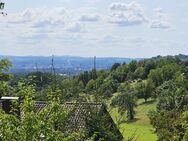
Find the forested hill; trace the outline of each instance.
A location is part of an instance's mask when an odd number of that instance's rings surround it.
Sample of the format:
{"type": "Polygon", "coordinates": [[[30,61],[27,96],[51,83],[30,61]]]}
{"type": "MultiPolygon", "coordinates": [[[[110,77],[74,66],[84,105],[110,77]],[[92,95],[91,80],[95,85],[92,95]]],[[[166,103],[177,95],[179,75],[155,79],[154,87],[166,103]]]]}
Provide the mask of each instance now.
{"type": "Polygon", "coordinates": [[[163,58],[163,59],[167,58],[165,59],[170,58],[177,58],[181,60],[182,61],[188,61],[188,55],[180,54],[179,55],[171,56],[170,55],[166,56],[161,56],[153,57],[150,59],[155,60],[159,60],[163,58]]]}
{"type": "MultiPolygon", "coordinates": [[[[51,56],[47,57],[37,56],[27,56],[23,57],[19,56],[0,56],[0,59],[7,58],[12,62],[13,66],[10,71],[12,73],[18,73],[22,72],[23,73],[27,73],[32,71],[36,71],[37,67],[39,71],[49,71],[51,68],[52,57],[51,56]]],[[[65,56],[55,56],[54,59],[54,64],[57,72],[62,73],[68,74],[68,73],[73,75],[84,71],[88,71],[92,69],[93,69],[94,63],[94,58],[92,57],[85,58],[85,57],[65,56]]],[[[117,58],[110,57],[106,58],[96,58],[96,66],[98,70],[105,69],[110,69],[113,64],[117,62],[118,63],[128,63],[133,60],[141,60],[138,58],[133,59],[131,58],[117,58]]]]}

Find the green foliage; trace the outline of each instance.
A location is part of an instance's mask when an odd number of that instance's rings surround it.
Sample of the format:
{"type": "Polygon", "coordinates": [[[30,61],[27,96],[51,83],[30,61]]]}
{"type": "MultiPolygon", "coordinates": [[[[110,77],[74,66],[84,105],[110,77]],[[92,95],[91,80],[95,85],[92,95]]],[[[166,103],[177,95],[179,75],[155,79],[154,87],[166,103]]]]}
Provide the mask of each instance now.
{"type": "Polygon", "coordinates": [[[116,81],[112,79],[111,80],[107,80],[102,83],[99,87],[99,89],[98,93],[106,98],[110,98],[114,92],[116,92],[118,85],[116,81]]]}
{"type": "Polygon", "coordinates": [[[119,90],[120,94],[113,99],[111,105],[111,106],[116,107],[117,105],[118,109],[118,112],[122,115],[124,115],[126,112],[127,118],[128,120],[132,120],[134,119],[135,111],[134,109],[137,105],[137,99],[135,93],[135,92],[132,88],[123,86],[120,86],[119,90]]]}
{"type": "Polygon", "coordinates": [[[91,113],[87,115],[89,115],[86,120],[87,122],[87,129],[85,133],[87,137],[88,138],[92,141],[118,141],[122,140],[122,136],[118,136],[121,135],[115,126],[113,125],[111,119],[110,121],[108,115],[102,114],[104,113],[98,113],[96,110],[98,109],[93,109],[88,111],[91,113]]]}
{"type": "MultiPolygon", "coordinates": [[[[150,123],[149,117],[147,116],[149,111],[151,110],[155,110],[156,104],[156,102],[152,100],[149,100],[145,103],[143,99],[139,99],[137,102],[137,106],[138,105],[135,109],[136,115],[135,114],[135,119],[131,121],[125,121],[124,117],[118,113],[118,108],[112,108],[110,111],[110,113],[113,119],[118,126],[123,136],[126,141],[134,137],[136,141],[156,141],[157,139],[157,137],[155,133],[153,132],[154,130],[150,123]]],[[[132,140],[134,141],[134,139],[132,140]]]]}
{"type": "Polygon", "coordinates": [[[7,81],[11,79],[12,77],[13,76],[4,72],[6,72],[10,69],[8,68],[12,66],[11,62],[6,59],[2,59],[1,61],[0,59],[0,81],[7,81]]]}
{"type": "Polygon", "coordinates": [[[164,82],[164,84],[157,88],[156,92],[155,92],[159,100],[158,104],[157,105],[157,109],[160,110],[183,110],[187,107],[187,103],[183,100],[185,100],[185,96],[188,94],[185,89],[177,87],[176,82],[175,84],[172,80],[170,81],[164,82]]]}
{"type": "Polygon", "coordinates": [[[154,111],[150,112],[149,116],[152,124],[156,130],[157,131],[155,131],[158,136],[159,140],[172,140],[176,141],[183,140],[186,131],[182,125],[184,122],[181,118],[182,114],[187,108],[188,107],[186,98],[188,94],[183,84],[180,78],[182,78],[183,77],[178,77],[178,83],[177,83],[172,80],[164,82],[162,85],[157,88],[155,92],[157,96],[158,100],[157,107],[157,111],[154,111]]]}
{"type": "Polygon", "coordinates": [[[151,70],[156,68],[156,63],[154,61],[150,60],[146,61],[146,60],[143,62],[144,70],[142,78],[145,79],[147,78],[151,70]]]}
{"type": "Polygon", "coordinates": [[[39,138],[43,136],[45,140],[49,140],[57,141],[65,139],[72,134],[67,134],[65,128],[64,130],[65,125],[65,121],[67,113],[61,107],[59,97],[59,91],[50,91],[49,94],[49,106],[48,106],[38,113],[35,112],[35,103],[33,100],[33,96],[36,91],[35,90],[34,86],[30,85],[26,85],[23,83],[19,83],[19,94],[25,97],[24,98],[23,104],[21,104],[22,114],[21,119],[17,118],[17,116],[13,114],[5,114],[2,110],[0,113],[0,131],[1,135],[0,136],[0,140],[5,141],[15,140],[24,141],[28,140],[31,141],[35,141],[39,139],[39,138]]]}
{"type": "MultiPolygon", "coordinates": [[[[91,114],[92,110],[88,112],[86,116],[88,120],[87,129],[85,132],[69,133],[66,128],[67,124],[71,124],[68,119],[70,114],[62,108],[60,98],[67,101],[79,98],[79,94],[83,92],[84,88],[84,84],[76,78],[66,79],[62,80],[61,83],[56,85],[55,89],[53,89],[49,86],[51,78],[47,74],[39,72],[35,72],[30,74],[26,78],[19,82],[15,89],[16,95],[20,97],[23,102],[20,106],[21,112],[21,117],[18,117],[15,113],[7,114],[0,109],[0,141],[18,140],[21,141],[36,141],[41,139],[51,141],[70,141],[93,140],[91,141],[105,140],[114,141],[119,140],[116,134],[119,130],[114,131],[109,121],[106,121],[106,118],[96,113],[91,114]],[[38,87],[44,88],[48,99],[48,106],[45,107],[38,112],[35,111],[35,102],[34,100],[39,91],[38,87]]],[[[9,94],[10,87],[8,83],[2,83],[3,85],[1,87],[3,95],[9,94]]],[[[92,79],[95,83],[99,84],[103,83],[103,79],[105,74],[106,73],[100,72],[100,77],[92,79]]],[[[109,85],[113,87],[113,83],[108,82],[109,85]]],[[[108,84],[106,90],[108,90],[108,84]]]]}
{"type": "Polygon", "coordinates": [[[149,115],[151,122],[151,123],[155,129],[156,135],[157,133],[158,139],[160,141],[170,141],[168,140],[178,141],[182,140],[184,135],[184,130],[182,126],[182,124],[180,118],[181,115],[178,112],[174,111],[164,111],[158,112],[152,111],[154,112],[150,112],[149,115]]]}
{"type": "Polygon", "coordinates": [[[152,80],[152,81],[156,87],[160,86],[163,82],[162,74],[162,70],[159,68],[158,68],[154,70],[151,70],[148,76],[149,79],[152,80]]]}
{"type": "Polygon", "coordinates": [[[137,61],[131,61],[128,66],[129,66],[129,69],[131,72],[135,72],[136,68],[137,70],[137,64],[138,66],[137,61]]]}
{"type": "Polygon", "coordinates": [[[122,64],[118,63],[114,63],[111,68],[111,71],[115,70],[122,64]]]}
{"type": "Polygon", "coordinates": [[[32,141],[36,141],[40,139],[38,138],[43,138],[43,140],[54,141],[73,141],[90,140],[94,141],[103,140],[116,141],[120,138],[117,134],[118,130],[112,127],[111,121],[106,120],[106,115],[101,114],[103,113],[98,113],[98,108],[89,110],[86,114],[86,129],[84,132],[70,133],[66,130],[67,124],[71,124],[68,119],[70,114],[62,108],[60,98],[61,94],[61,90],[57,90],[53,91],[49,88],[48,95],[48,106],[47,106],[37,113],[35,110],[35,103],[33,99],[36,92],[34,85],[28,85],[24,83],[19,83],[18,90],[19,95],[23,97],[23,102],[20,107],[22,112],[20,119],[14,113],[10,114],[7,114],[0,110],[0,141],[5,141],[14,140],[25,141],[27,140],[32,141]]]}
{"type": "Polygon", "coordinates": [[[7,59],[4,59],[0,60],[0,69],[1,73],[3,71],[8,71],[11,66],[12,66],[11,62],[7,59]]]}
{"type": "Polygon", "coordinates": [[[115,70],[111,72],[109,77],[110,77],[120,83],[126,80],[127,75],[128,71],[128,65],[124,64],[126,65],[122,65],[120,66],[115,70]]]}
{"type": "MultiPolygon", "coordinates": [[[[56,84],[52,92],[51,87],[52,83],[54,87],[54,79],[52,80],[51,76],[46,73],[37,72],[29,74],[23,81],[30,85],[29,86],[24,83],[19,83],[18,88],[15,83],[9,87],[11,77],[6,73],[11,64],[6,60],[0,61],[0,86],[0,92],[4,95],[9,95],[14,92],[25,100],[26,111],[28,119],[24,122],[24,128],[22,129],[22,122],[12,115],[7,115],[1,112],[4,130],[6,134],[11,136],[5,140],[11,140],[11,137],[16,133],[21,131],[24,133],[22,136],[29,134],[29,130],[25,129],[26,127],[32,131],[33,138],[28,135],[27,139],[32,140],[42,134],[49,137],[48,140],[73,140],[77,139],[80,140],[104,140],[110,140],[109,136],[114,137],[113,132],[105,131],[107,126],[103,123],[100,123],[100,118],[98,119],[92,118],[96,120],[91,122],[91,130],[86,131],[84,135],[81,133],[67,134],[62,127],[65,123],[66,117],[66,110],[58,114],[58,110],[60,99],[66,101],[73,101],[81,99],[81,94],[90,97],[96,96],[101,100],[110,101],[112,106],[117,108],[120,115],[127,115],[127,120],[132,120],[135,116],[137,102],[137,98],[143,98],[146,102],[148,98],[153,97],[158,101],[156,111],[151,112],[149,116],[151,120],[151,124],[155,127],[159,140],[187,140],[188,128],[187,122],[188,84],[188,66],[177,58],[169,57],[164,58],[158,57],[147,60],[143,60],[138,62],[134,61],[128,64],[114,64],[110,70],[97,71],[94,69],[88,72],[84,72],[77,76],[66,79],[63,78],[58,80],[59,76],[55,75],[56,84]],[[51,105],[54,109],[47,108],[39,114],[36,114],[33,110],[33,98],[42,99],[47,98],[47,93],[51,105]],[[53,115],[49,117],[49,121],[44,120],[47,114],[50,110],[57,111],[53,115]],[[112,95],[118,91],[118,95],[114,97],[112,95]],[[27,98],[28,92],[32,96],[27,98]],[[10,123],[5,119],[11,119],[10,123]],[[30,124],[34,125],[31,127],[28,125],[30,124]],[[112,101],[111,101],[110,97],[113,97],[112,101]],[[10,125],[11,126],[6,126],[5,124],[10,125]],[[14,128],[15,133],[12,132],[14,128]]],[[[147,104],[148,102],[143,103],[147,104]]]]}
{"type": "Polygon", "coordinates": [[[96,93],[96,90],[97,86],[96,81],[92,79],[92,80],[89,81],[86,87],[86,91],[92,94],[96,93]]]}
{"type": "Polygon", "coordinates": [[[7,72],[9,70],[9,66],[10,68],[12,64],[11,63],[11,62],[6,59],[2,59],[1,61],[0,59],[0,97],[4,95],[10,95],[13,90],[13,89],[11,86],[10,87],[8,82],[12,77],[13,76],[7,73],[4,72],[7,72]]]}
{"type": "Polygon", "coordinates": [[[81,81],[82,81],[85,87],[89,81],[89,75],[88,71],[84,71],[86,72],[81,73],[78,78],[80,82],[81,81]]]}
{"type": "Polygon", "coordinates": [[[135,70],[134,75],[136,76],[133,76],[137,79],[138,79],[141,78],[139,79],[143,78],[144,72],[144,68],[143,67],[139,67],[135,70]]]}
{"type": "Polygon", "coordinates": [[[8,83],[8,82],[1,81],[0,84],[0,97],[3,96],[8,96],[13,94],[14,92],[13,86],[12,88],[8,83]]]}
{"type": "Polygon", "coordinates": [[[69,101],[77,99],[79,96],[79,94],[83,92],[84,86],[82,82],[77,80],[78,79],[64,79],[58,86],[59,89],[61,93],[61,96],[60,96],[62,100],[67,101],[69,101]]]}
{"type": "Polygon", "coordinates": [[[137,83],[136,87],[137,93],[138,98],[143,98],[145,101],[146,102],[148,98],[152,97],[152,94],[155,89],[155,87],[152,82],[151,80],[145,80],[147,81],[142,81],[137,83]]]}
{"type": "Polygon", "coordinates": [[[36,86],[39,90],[46,87],[46,86],[50,84],[52,80],[52,76],[51,73],[41,72],[37,71],[39,72],[35,72],[29,73],[26,77],[26,79],[32,84],[36,85],[36,86]]]}

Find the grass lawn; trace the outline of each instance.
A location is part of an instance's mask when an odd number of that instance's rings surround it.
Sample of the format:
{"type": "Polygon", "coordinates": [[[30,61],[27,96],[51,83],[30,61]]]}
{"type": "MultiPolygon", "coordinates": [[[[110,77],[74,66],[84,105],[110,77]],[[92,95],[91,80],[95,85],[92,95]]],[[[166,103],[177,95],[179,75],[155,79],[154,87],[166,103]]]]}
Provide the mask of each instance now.
{"type": "MultiPolygon", "coordinates": [[[[138,102],[138,106],[136,110],[136,117],[135,121],[129,122],[130,123],[125,122],[121,122],[120,127],[120,129],[125,139],[126,139],[130,138],[135,132],[135,136],[137,139],[137,141],[156,141],[157,137],[156,136],[153,132],[153,129],[150,123],[149,119],[147,115],[150,110],[155,109],[156,105],[156,102],[150,101],[146,102],[148,103],[142,103],[144,102],[143,100],[139,100],[138,102]]],[[[115,122],[117,123],[117,118],[118,120],[121,116],[118,113],[116,108],[115,108],[111,110],[110,109],[110,113],[115,122]]]]}

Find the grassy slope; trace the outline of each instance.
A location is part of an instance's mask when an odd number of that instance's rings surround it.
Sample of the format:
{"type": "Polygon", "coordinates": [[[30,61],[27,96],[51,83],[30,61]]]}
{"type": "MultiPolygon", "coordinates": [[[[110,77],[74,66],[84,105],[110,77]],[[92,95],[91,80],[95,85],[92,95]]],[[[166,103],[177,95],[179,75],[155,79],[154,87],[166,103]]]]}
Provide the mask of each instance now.
{"type": "MultiPolygon", "coordinates": [[[[123,122],[120,125],[120,129],[122,133],[123,131],[123,136],[127,139],[133,135],[135,132],[136,138],[137,136],[137,141],[156,141],[157,138],[155,134],[153,134],[153,129],[151,125],[150,124],[149,118],[147,116],[148,112],[156,107],[156,102],[149,101],[148,103],[143,103],[143,100],[139,100],[137,109],[136,110],[136,120],[134,121],[129,123],[123,122]]],[[[117,121],[117,120],[120,116],[117,111],[117,109],[114,109],[110,110],[111,115],[113,118],[116,123],[117,121]]]]}

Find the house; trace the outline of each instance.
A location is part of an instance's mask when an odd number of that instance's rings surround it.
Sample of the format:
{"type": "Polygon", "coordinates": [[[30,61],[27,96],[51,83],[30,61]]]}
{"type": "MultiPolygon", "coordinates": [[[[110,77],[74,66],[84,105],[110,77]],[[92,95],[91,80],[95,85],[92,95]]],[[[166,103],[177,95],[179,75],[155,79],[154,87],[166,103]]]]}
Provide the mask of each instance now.
{"type": "MultiPolygon", "coordinates": [[[[91,102],[83,102],[79,103],[69,102],[65,102],[67,103],[62,103],[61,106],[66,112],[67,110],[69,114],[67,123],[65,128],[67,132],[75,132],[80,131],[89,127],[92,122],[91,121],[92,118],[96,119],[98,116],[98,121],[103,120],[105,117],[104,124],[110,129],[107,129],[111,131],[114,133],[118,136],[119,136],[119,141],[120,141],[124,138],[123,137],[120,132],[110,115],[106,108],[106,107],[103,103],[91,102]]],[[[10,110],[10,108],[6,108],[12,106],[10,105],[10,101],[12,101],[17,100],[18,102],[20,101],[16,98],[12,98],[8,99],[7,97],[2,97],[0,101],[0,108],[4,109],[6,113],[8,113],[10,112],[6,109],[10,110]]],[[[50,105],[45,101],[36,101],[35,104],[35,112],[38,113],[44,108],[50,105]]],[[[24,114],[23,112],[20,112],[20,117],[23,118],[24,114]]],[[[17,110],[20,111],[22,110],[17,110]]]]}

